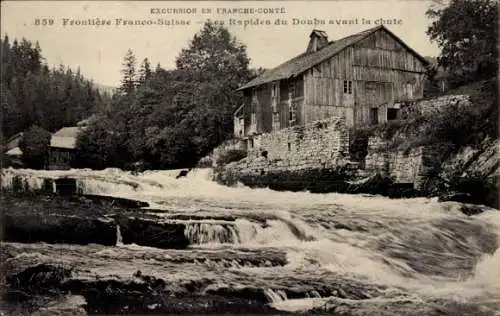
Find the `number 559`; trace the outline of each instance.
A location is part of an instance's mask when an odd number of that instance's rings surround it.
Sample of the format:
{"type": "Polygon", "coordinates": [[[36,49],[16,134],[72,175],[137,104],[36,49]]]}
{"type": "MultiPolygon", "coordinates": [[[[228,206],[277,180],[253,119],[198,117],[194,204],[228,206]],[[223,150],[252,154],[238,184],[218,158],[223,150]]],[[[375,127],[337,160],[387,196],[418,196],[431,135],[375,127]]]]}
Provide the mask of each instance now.
{"type": "Polygon", "coordinates": [[[40,25],[43,26],[50,26],[54,24],[54,20],[52,19],[35,19],[34,24],[38,26],[40,25]]]}

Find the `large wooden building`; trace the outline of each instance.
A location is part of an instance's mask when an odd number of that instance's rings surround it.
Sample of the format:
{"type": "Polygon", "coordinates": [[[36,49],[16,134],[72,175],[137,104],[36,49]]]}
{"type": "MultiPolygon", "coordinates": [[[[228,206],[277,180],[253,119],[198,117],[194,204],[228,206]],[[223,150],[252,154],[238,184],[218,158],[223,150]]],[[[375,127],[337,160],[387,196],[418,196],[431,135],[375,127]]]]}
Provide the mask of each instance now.
{"type": "Polygon", "coordinates": [[[385,122],[397,118],[401,104],[422,98],[427,61],[384,26],[380,26],[334,41],[328,41],[327,33],[313,29],[305,52],[264,73],[238,89],[244,93],[244,102],[234,114],[235,137],[242,138],[257,134],[275,131],[295,125],[301,125],[335,116],[345,117],[348,126],[363,126],[385,122]]]}

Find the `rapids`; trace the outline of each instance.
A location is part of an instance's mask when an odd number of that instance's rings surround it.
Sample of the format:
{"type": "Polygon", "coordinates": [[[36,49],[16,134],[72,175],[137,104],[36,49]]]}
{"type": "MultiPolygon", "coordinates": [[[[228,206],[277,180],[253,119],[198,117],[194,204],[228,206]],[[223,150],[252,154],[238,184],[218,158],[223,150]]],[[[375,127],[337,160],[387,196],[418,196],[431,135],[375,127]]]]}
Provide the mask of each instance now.
{"type": "MultiPolygon", "coordinates": [[[[129,198],[149,202],[165,220],[186,223],[185,235],[191,241],[189,250],[166,250],[122,244],[119,226],[117,226],[117,247],[104,247],[97,252],[121,258],[120,251],[161,253],[166,258],[182,255],[203,257],[205,265],[213,265],[207,270],[193,268],[193,261],[189,260],[168,272],[170,279],[197,278],[213,278],[212,288],[245,284],[254,284],[265,288],[265,295],[273,307],[286,311],[305,311],[334,301],[355,310],[364,308],[362,304],[385,304],[390,307],[394,300],[408,300],[418,304],[424,301],[442,300],[474,304],[500,312],[500,211],[485,208],[483,213],[469,217],[460,212],[461,204],[453,202],[438,203],[434,198],[394,199],[377,196],[336,194],[313,194],[306,192],[278,192],[267,189],[250,189],[243,186],[227,187],[212,182],[210,169],[194,169],[185,177],[175,179],[180,170],[160,171],[147,171],[138,175],[111,168],[101,171],[85,170],[43,171],[3,169],[1,187],[11,187],[16,175],[21,175],[30,189],[42,188],[44,178],[72,177],[76,179],[79,192],[129,198]],[[329,293],[327,298],[320,288],[339,278],[382,290],[378,294],[354,295],[329,293]],[[286,289],[301,285],[308,288],[305,294],[290,298],[286,289]],[[286,256],[283,264],[266,262],[266,256],[274,256],[281,252],[286,256]],[[254,256],[263,260],[250,260],[254,256]]],[[[131,271],[138,268],[134,266],[126,269],[131,271]]],[[[452,309],[446,315],[455,315],[452,309]]],[[[124,261],[124,267],[131,264],[124,261]]]]}

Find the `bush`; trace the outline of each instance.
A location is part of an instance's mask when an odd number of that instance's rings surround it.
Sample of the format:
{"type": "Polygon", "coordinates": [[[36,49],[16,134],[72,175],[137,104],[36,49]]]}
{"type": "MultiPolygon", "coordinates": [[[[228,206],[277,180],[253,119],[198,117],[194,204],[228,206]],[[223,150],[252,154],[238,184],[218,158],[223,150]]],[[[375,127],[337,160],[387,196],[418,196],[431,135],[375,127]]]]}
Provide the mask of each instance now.
{"type": "Polygon", "coordinates": [[[217,165],[223,165],[236,161],[238,161],[246,157],[247,157],[247,153],[245,150],[237,149],[230,149],[223,153],[218,157],[216,161],[217,165]]]}
{"type": "Polygon", "coordinates": [[[48,159],[51,135],[49,132],[40,127],[33,125],[24,133],[22,138],[21,138],[19,146],[22,151],[22,159],[28,168],[38,169],[42,169],[45,167],[47,159],[48,159]]]}
{"type": "Polygon", "coordinates": [[[496,79],[491,79],[464,86],[448,93],[453,94],[465,94],[470,96],[471,105],[458,104],[450,104],[438,111],[428,114],[414,113],[406,119],[392,121],[382,124],[364,128],[356,132],[357,137],[363,137],[378,136],[388,141],[388,147],[384,150],[399,149],[407,151],[420,146],[426,146],[440,144],[442,148],[446,148],[449,154],[456,152],[465,146],[474,146],[481,143],[484,138],[488,136],[496,139],[498,131],[498,115],[496,79]]]}

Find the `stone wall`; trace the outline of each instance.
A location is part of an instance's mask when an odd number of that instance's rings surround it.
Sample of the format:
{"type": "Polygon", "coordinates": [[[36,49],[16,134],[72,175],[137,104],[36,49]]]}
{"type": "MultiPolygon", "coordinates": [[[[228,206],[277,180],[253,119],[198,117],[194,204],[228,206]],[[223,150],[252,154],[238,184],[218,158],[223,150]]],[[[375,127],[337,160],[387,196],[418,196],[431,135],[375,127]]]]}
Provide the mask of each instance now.
{"type": "Polygon", "coordinates": [[[344,160],[348,159],[349,138],[348,131],[343,118],[329,118],[331,119],[322,120],[303,126],[298,126],[285,129],[272,133],[261,134],[253,137],[253,147],[248,145],[248,156],[246,162],[249,165],[261,165],[262,163],[273,164],[279,168],[284,167],[294,170],[316,168],[328,168],[336,166],[340,160],[344,160]]]}
{"type": "MultiPolygon", "coordinates": [[[[344,180],[349,183],[368,180],[377,174],[385,179],[389,178],[395,183],[410,186],[417,190],[425,189],[426,181],[436,176],[439,172],[447,150],[438,146],[422,146],[405,150],[392,148],[393,140],[386,140],[378,136],[369,137],[366,150],[361,150],[363,158],[357,158],[356,152],[349,154],[349,132],[344,118],[335,117],[314,122],[304,126],[297,126],[270,133],[253,136],[247,142],[247,158],[225,166],[226,174],[237,180],[246,179],[248,183],[257,183],[261,181],[263,185],[267,183],[277,186],[283,182],[292,183],[294,187],[296,182],[305,182],[296,186],[310,187],[317,182],[323,181],[324,191],[339,189],[340,185],[329,186],[332,182],[344,180]]],[[[470,96],[464,95],[446,95],[434,99],[418,101],[402,109],[409,115],[435,113],[450,105],[471,106],[470,96]]],[[[404,133],[396,133],[394,137],[405,137],[404,133]]]]}
{"type": "Polygon", "coordinates": [[[378,173],[391,178],[397,183],[413,183],[416,190],[420,189],[428,175],[436,170],[437,164],[440,161],[439,156],[441,152],[438,147],[432,146],[422,146],[411,149],[407,151],[401,150],[389,149],[389,141],[381,139],[380,137],[370,137],[368,141],[368,153],[365,159],[365,168],[364,172],[368,174],[378,173]]]}
{"type": "Polygon", "coordinates": [[[471,104],[470,96],[466,95],[445,95],[436,98],[418,101],[411,104],[403,108],[403,117],[406,117],[417,114],[425,114],[425,115],[434,113],[450,105],[454,104],[458,104],[462,106],[467,106],[471,104]]]}

